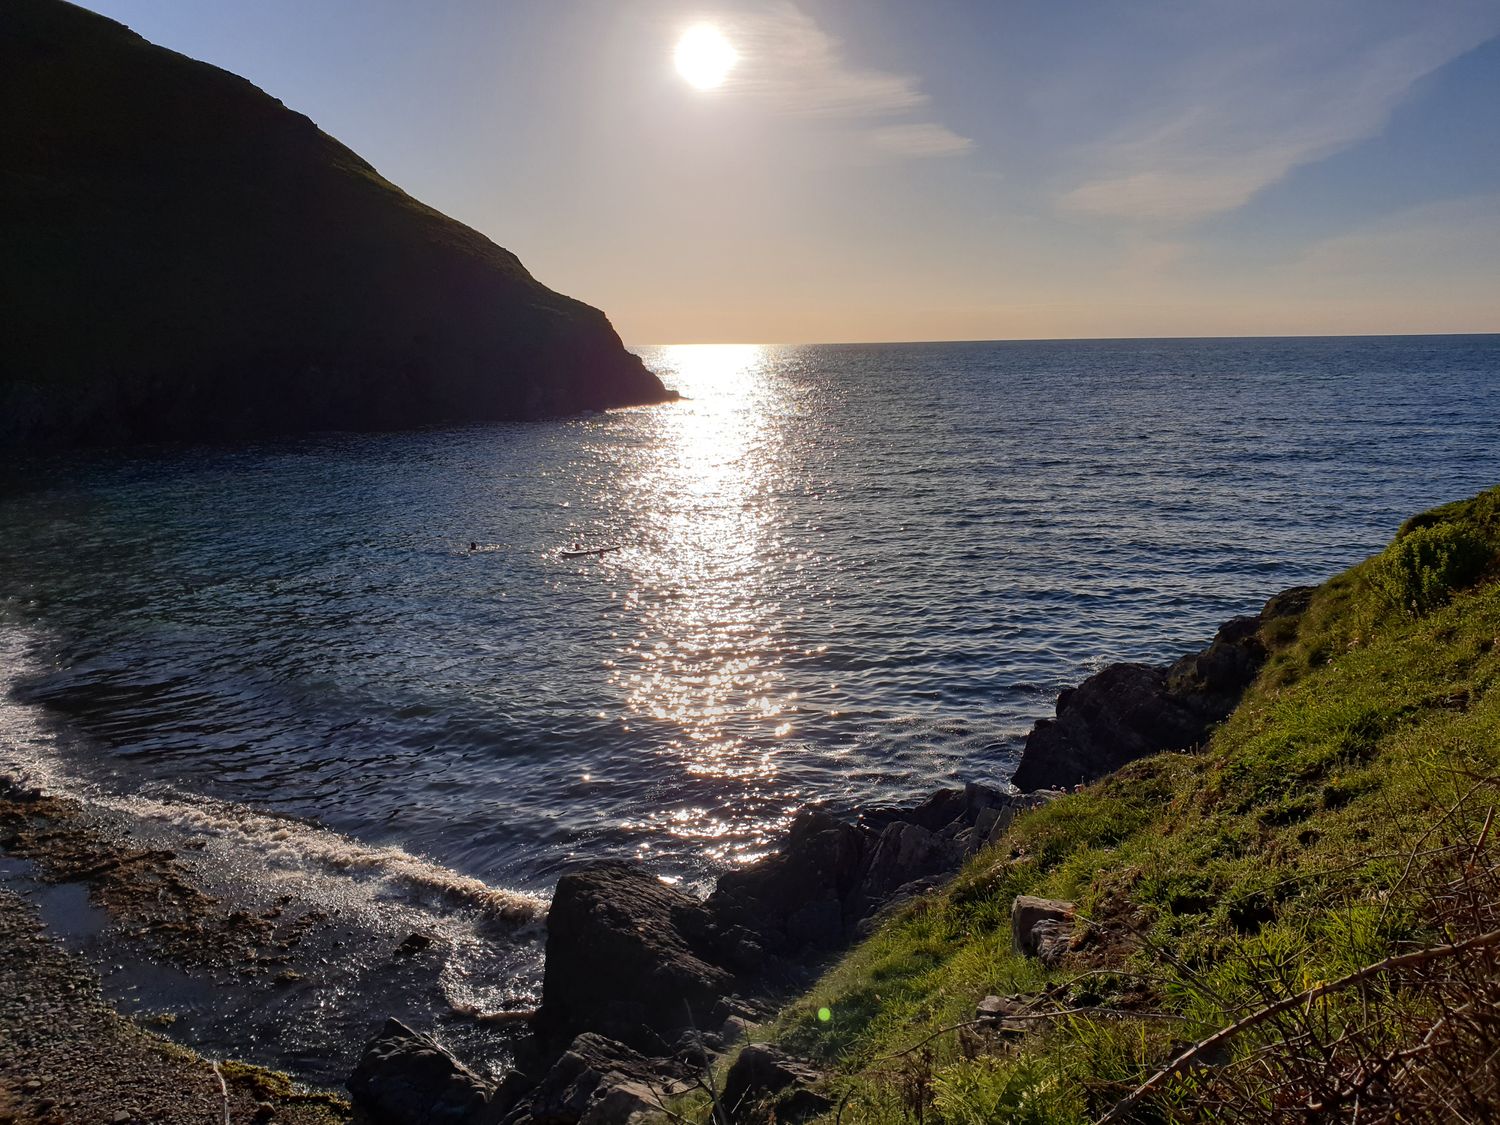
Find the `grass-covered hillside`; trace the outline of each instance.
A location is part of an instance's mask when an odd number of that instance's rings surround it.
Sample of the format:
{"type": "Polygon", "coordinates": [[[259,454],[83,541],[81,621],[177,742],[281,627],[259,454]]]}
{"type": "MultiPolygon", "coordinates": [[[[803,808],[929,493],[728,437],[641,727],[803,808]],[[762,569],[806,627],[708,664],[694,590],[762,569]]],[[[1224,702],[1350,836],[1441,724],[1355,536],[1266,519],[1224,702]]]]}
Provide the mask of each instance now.
{"type": "Polygon", "coordinates": [[[829,1069],[828,1091],[844,1121],[1061,1122],[1112,1120],[1397,1120],[1481,1120],[1494,1105],[1500,1012],[1493,931],[1499,930],[1486,817],[1500,798],[1500,488],[1409,520],[1384,552],[1324,584],[1301,619],[1277,622],[1267,666],[1203,753],[1152,757],[1019,819],[1003,842],[978,857],[946,891],[906,908],[758,1035],[829,1069]],[[1010,906],[1023,893],[1075,901],[1082,919],[1070,953],[1051,968],[1012,952],[1010,906]],[[1019,997],[1023,1015],[1005,1031],[974,1021],[976,1003],[989,994],[1019,997]],[[1119,1104],[1160,1071],[1153,1085],[1130,1104],[1119,1104]]]}
{"type": "Polygon", "coordinates": [[[665,389],[624,347],[602,313],[539,284],[510,251],[404,194],[356,154],[242,78],[149,43],[120,24],[60,0],[4,0],[0,19],[0,285],[5,327],[0,337],[0,443],[185,438],[326,428],[399,428],[439,421],[514,418],[664,399],[665,389]]]}

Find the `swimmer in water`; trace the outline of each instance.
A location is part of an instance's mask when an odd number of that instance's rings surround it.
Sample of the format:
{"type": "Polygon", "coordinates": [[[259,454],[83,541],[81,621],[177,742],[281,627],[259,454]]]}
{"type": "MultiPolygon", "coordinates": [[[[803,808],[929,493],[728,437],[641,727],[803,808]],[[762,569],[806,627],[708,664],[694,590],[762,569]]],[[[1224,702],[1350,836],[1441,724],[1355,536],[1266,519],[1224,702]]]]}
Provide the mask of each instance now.
{"type": "Polygon", "coordinates": [[[472,553],[477,550],[478,546],[476,542],[471,542],[469,545],[469,549],[472,553]]]}

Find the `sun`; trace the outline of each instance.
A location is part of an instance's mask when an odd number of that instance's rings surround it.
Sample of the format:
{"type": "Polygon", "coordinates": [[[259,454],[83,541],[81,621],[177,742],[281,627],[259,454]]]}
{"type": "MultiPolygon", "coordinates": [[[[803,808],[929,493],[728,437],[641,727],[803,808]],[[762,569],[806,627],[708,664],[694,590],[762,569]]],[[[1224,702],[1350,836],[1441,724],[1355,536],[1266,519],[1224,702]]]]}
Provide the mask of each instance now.
{"type": "Polygon", "coordinates": [[[677,42],[674,59],[677,70],[687,82],[701,90],[712,89],[722,85],[738,58],[738,54],[722,33],[714,25],[702,24],[687,30],[677,42]]]}

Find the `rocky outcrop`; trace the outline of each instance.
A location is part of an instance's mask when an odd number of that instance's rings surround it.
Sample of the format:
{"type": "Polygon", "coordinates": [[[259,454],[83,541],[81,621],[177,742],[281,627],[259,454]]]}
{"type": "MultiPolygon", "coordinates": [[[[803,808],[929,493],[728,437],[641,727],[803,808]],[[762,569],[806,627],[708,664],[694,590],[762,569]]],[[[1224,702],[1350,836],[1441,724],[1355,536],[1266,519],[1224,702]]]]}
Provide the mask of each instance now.
{"type": "Polygon", "coordinates": [[[542,1003],[534,1027],[545,1041],[566,1041],[588,1030],[646,1050],[659,1050],[693,1021],[703,1024],[734,989],[737,979],[759,968],[760,948],[749,936],[723,924],[700,901],[671,888],[646,871],[625,863],[605,862],[561,877],[548,914],[542,1003]]]}
{"type": "Polygon", "coordinates": [[[754,1011],[759,1000],[801,985],[828,954],[849,944],[879,911],[936,885],[983,845],[1003,832],[1018,809],[1044,801],[1042,796],[1016,797],[982,785],[941,791],[914,807],[872,809],[856,820],[845,820],[822,808],[808,809],[796,819],[781,850],[749,868],[724,874],[706,902],[689,897],[634,866],[611,862],[592,865],[560,879],[549,913],[542,1002],[534,1026],[543,1043],[559,1044],[584,1031],[595,1031],[642,1050],[661,1052],[689,1027],[716,1031],[727,1021],[754,1011]]]}
{"type": "Polygon", "coordinates": [[[1214,725],[1227,717],[1266,659],[1263,631],[1272,620],[1298,615],[1305,609],[1313,589],[1301,586],[1273,597],[1258,615],[1236,618],[1222,625],[1209,647],[1185,656],[1168,667],[1131,663],[1113,664],[1058,697],[1055,718],[1038,721],[1027,738],[1023,755],[1011,782],[1022,790],[1067,788],[1102,777],[1135,759],[1163,751],[1185,749],[1201,743],[1214,725]]]}
{"type": "Polygon", "coordinates": [[[667,1119],[662,1110],[666,1100],[685,1091],[688,1084],[663,1071],[663,1061],[648,1059],[622,1044],[593,1033],[577,1037],[537,1085],[504,1118],[506,1125],[627,1125],[667,1119]]]}
{"type": "Polygon", "coordinates": [[[409,197],[310,121],[237,76],[155,46],[117,23],[60,0],[7,0],[0,8],[0,128],[0,281],[6,329],[0,335],[0,445],[221,437],[325,429],[400,429],[440,422],[528,418],[672,398],[621,342],[602,313],[539,284],[509,250],[409,197]]]}
{"type": "Polygon", "coordinates": [[[821,1083],[823,1075],[809,1064],[772,1047],[764,1045],[749,1045],[740,1052],[726,1075],[721,1101],[732,1120],[772,1120],[779,1123],[800,1121],[826,1112],[833,1108],[831,1100],[816,1091],[815,1087],[821,1083]],[[774,1102],[773,1117],[754,1112],[774,1102]]]}
{"type": "Polygon", "coordinates": [[[869,809],[854,821],[845,821],[821,808],[808,809],[796,819],[781,850],[757,864],[722,875],[706,906],[716,915],[754,933],[768,953],[795,958],[838,949],[859,935],[861,924],[881,909],[933,887],[985,844],[1004,832],[1018,810],[1039,803],[1044,797],[1017,797],[983,785],[971,784],[962,789],[942,789],[916,806],[869,809]]]}
{"type": "Polygon", "coordinates": [[[393,1017],[365,1050],[347,1083],[354,1102],[376,1125],[467,1125],[485,1120],[493,1091],[491,1085],[474,1074],[431,1038],[414,1031],[393,1017]]]}

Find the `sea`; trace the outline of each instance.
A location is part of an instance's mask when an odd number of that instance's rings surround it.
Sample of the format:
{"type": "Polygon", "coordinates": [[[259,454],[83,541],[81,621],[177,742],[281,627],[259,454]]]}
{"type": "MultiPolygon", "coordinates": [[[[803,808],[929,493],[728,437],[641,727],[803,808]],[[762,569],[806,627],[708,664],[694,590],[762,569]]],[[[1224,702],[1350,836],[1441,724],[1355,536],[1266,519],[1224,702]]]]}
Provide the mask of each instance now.
{"type": "Polygon", "coordinates": [[[809,346],[702,345],[635,348],[682,400],[544,422],[370,434],[333,433],[231,445],[132,448],[0,459],[0,770],[77,797],[115,828],[173,849],[225,898],[318,904],[347,931],[318,950],[296,986],[193,979],[128,947],[13,860],[0,873],[36,899],[58,933],[96,962],[113,997],[129,1010],[164,1014],[175,1037],[334,1084],[383,1015],[399,1013],[498,1068],[504,1051],[467,1016],[536,1003],[546,897],[561,871],[604,856],[631,859],[691,893],[768,852],[797,810],[817,801],[842,809],[908,799],[966,779],[1005,785],[1032,722],[1051,713],[1057,692],[1113,660],[1165,661],[1207,642],[1218,624],[1292,585],[1319,581],[1383,548],[1405,516],[1500,483],[1500,335],[1342,338],[1120,340],[809,346]],[[391,947],[412,932],[437,939],[423,971],[392,961],[391,947]]]}

